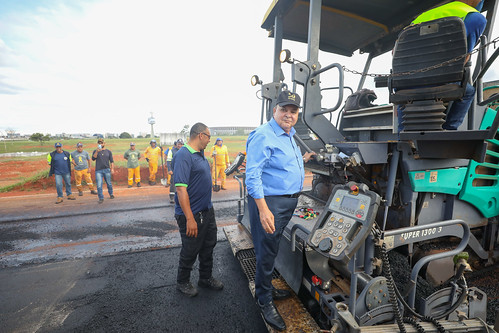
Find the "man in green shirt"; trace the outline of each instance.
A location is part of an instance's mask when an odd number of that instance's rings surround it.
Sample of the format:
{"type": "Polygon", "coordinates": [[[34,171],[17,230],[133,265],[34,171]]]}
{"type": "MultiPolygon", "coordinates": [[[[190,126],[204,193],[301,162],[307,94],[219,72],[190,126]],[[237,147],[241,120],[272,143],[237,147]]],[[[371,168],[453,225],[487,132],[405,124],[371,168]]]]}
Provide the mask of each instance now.
{"type": "Polygon", "coordinates": [[[135,180],[137,187],[141,187],[140,180],[140,165],[139,167],[140,152],[135,149],[135,143],[131,142],[130,145],[130,149],[126,151],[124,155],[124,159],[127,160],[128,176],[128,188],[132,187],[134,180],[135,175],[135,180]]]}

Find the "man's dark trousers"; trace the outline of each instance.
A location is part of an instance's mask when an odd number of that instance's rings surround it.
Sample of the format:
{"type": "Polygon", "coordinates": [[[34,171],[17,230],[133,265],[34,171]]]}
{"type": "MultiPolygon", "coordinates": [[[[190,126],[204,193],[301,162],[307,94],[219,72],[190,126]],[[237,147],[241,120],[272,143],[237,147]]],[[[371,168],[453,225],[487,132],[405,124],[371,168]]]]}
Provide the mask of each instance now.
{"type": "Polygon", "coordinates": [[[255,251],[257,264],[256,268],[255,285],[255,295],[262,305],[272,301],[272,273],[274,269],[274,262],[278,252],[280,239],[285,228],[292,216],[297,205],[298,199],[280,196],[266,196],[265,199],[267,205],[274,216],[275,232],[271,234],[266,233],[261,224],[259,217],[259,212],[255,201],[252,197],[248,195],[248,205],[252,237],[255,251]]]}
{"type": "Polygon", "coordinates": [[[177,283],[183,284],[189,282],[192,269],[197,257],[199,256],[199,279],[208,279],[212,277],[213,259],[213,251],[217,241],[217,229],[214,210],[213,207],[204,211],[194,214],[198,229],[198,233],[197,237],[188,237],[186,234],[187,229],[186,224],[186,219],[185,215],[175,215],[178,224],[182,242],[182,248],[180,252],[179,265],[177,279],[177,283]]]}

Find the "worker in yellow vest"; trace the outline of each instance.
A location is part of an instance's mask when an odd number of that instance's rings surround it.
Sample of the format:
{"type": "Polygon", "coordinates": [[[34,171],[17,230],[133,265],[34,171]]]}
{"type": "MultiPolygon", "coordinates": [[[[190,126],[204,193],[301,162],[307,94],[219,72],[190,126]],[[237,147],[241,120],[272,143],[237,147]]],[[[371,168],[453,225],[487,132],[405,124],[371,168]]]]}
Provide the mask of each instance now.
{"type": "MultiPolygon", "coordinates": [[[[434,8],[420,14],[411,24],[423,24],[426,22],[446,17],[459,17],[463,22],[465,27],[466,33],[468,52],[465,61],[467,62],[473,49],[477,44],[487,24],[487,20],[480,12],[483,6],[484,0],[461,0],[450,2],[434,8]]],[[[454,101],[446,114],[446,118],[445,123],[441,127],[446,130],[457,130],[462,123],[474,99],[475,89],[472,85],[466,83],[465,93],[461,99],[454,101]]],[[[402,122],[405,105],[398,105],[397,108],[399,122],[398,127],[398,132],[402,131],[404,127],[402,122]]]]}
{"type": "Polygon", "coordinates": [[[223,144],[223,140],[217,137],[216,142],[211,151],[211,155],[213,158],[213,166],[212,173],[213,185],[216,185],[217,180],[220,176],[221,180],[221,189],[226,191],[225,184],[226,176],[224,171],[230,165],[227,147],[223,144]]]}
{"type": "Polygon", "coordinates": [[[154,139],[150,141],[150,146],[145,149],[144,155],[146,159],[146,160],[149,164],[149,185],[156,185],[156,175],[158,167],[158,161],[161,156],[163,150],[159,147],[157,147],[156,140],[155,141],[154,139]]]}

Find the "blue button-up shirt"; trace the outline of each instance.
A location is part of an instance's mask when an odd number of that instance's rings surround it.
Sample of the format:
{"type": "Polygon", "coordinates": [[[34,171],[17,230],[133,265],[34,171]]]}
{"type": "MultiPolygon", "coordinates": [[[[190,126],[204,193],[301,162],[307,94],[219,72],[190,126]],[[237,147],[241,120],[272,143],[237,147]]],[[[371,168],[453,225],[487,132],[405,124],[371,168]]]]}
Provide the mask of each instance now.
{"type": "Polygon", "coordinates": [[[246,146],[247,157],[246,168],[246,184],[249,195],[255,199],[259,199],[265,196],[292,194],[302,191],[304,178],[304,170],[302,154],[293,137],[296,131],[293,127],[288,135],[277,123],[273,118],[268,122],[260,126],[249,134],[246,146]]]}

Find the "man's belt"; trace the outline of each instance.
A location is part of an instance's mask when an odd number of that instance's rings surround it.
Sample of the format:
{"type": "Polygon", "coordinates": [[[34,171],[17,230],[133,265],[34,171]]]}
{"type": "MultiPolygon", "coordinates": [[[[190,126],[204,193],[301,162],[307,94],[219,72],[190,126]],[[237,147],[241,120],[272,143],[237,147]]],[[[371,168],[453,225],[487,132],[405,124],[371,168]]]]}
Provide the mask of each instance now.
{"type": "Polygon", "coordinates": [[[301,194],[301,192],[298,192],[294,194],[278,195],[278,197],[293,198],[298,198],[301,194]]]}

